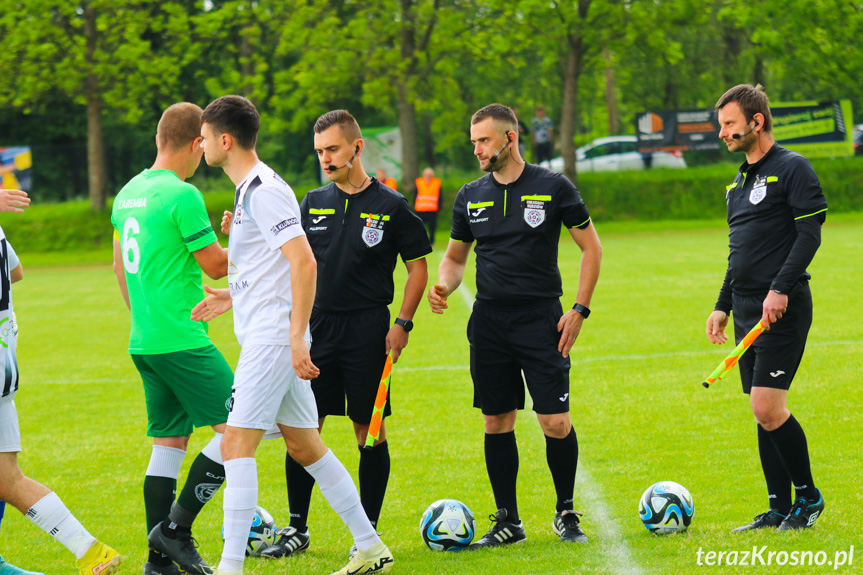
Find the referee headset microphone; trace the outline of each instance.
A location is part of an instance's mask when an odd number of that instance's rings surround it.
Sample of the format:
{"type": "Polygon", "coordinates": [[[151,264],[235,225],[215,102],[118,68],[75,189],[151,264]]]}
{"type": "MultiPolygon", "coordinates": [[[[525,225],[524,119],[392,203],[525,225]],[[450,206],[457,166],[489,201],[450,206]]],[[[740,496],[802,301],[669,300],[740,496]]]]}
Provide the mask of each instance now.
{"type": "Polygon", "coordinates": [[[332,164],[328,165],[327,168],[330,171],[334,171],[339,170],[345,167],[349,168],[353,168],[352,161],[357,155],[359,151],[359,145],[357,145],[353,154],[351,158],[343,166],[339,167],[332,164]]]}
{"type": "Polygon", "coordinates": [[[754,126],[750,127],[749,131],[747,132],[736,133],[732,134],[732,138],[736,140],[742,139],[743,138],[748,135],[758,127],[761,125],[759,124],[755,124],[754,126]]]}
{"type": "MultiPolygon", "coordinates": [[[[355,150],[350,160],[346,161],[345,165],[338,167],[332,164],[328,165],[327,168],[330,172],[336,171],[346,167],[350,170],[353,166],[352,161],[358,154],[360,150],[360,146],[356,144],[355,150]]],[[[355,188],[360,188],[365,182],[369,178],[368,176],[358,185],[353,184],[350,179],[350,172],[349,170],[347,180],[350,185],[355,188]]]]}
{"type": "Polygon", "coordinates": [[[507,142],[502,149],[488,159],[490,165],[496,163],[499,157],[508,147],[511,142],[511,138],[508,131],[507,134],[507,142]]]}

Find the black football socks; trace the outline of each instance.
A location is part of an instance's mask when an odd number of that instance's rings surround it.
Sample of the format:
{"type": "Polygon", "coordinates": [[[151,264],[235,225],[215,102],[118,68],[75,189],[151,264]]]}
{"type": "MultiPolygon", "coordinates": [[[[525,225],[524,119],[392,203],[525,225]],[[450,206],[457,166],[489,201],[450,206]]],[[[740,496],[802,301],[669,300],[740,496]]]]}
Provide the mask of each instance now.
{"type": "Polygon", "coordinates": [[[784,424],[772,431],[768,432],[771,440],[772,440],[788,474],[793,482],[797,496],[801,496],[809,500],[814,500],[818,498],[818,492],[813,483],[807,441],[804,431],[794,416],[790,415],[784,424]]]}
{"type": "Polygon", "coordinates": [[[578,446],[577,435],[572,427],[569,433],[565,438],[553,438],[545,435],[547,461],[553,480],[557,497],[556,511],[573,510],[573,497],[578,458],[578,446]]]}
{"type": "Polygon", "coordinates": [[[390,459],[387,440],[369,449],[359,446],[360,456],[358,474],[361,503],[373,527],[377,528],[377,524],[381,511],[390,473],[390,459]]]}
{"type": "Polygon", "coordinates": [[[286,452],[285,461],[287,491],[290,513],[290,526],[295,528],[300,532],[305,532],[307,525],[311,497],[315,482],[314,478],[286,452]]]}
{"type": "Polygon", "coordinates": [[[497,434],[485,434],[484,447],[487,472],[489,477],[497,508],[507,510],[507,521],[514,523],[519,523],[516,492],[516,488],[519,460],[515,431],[497,434]]]}

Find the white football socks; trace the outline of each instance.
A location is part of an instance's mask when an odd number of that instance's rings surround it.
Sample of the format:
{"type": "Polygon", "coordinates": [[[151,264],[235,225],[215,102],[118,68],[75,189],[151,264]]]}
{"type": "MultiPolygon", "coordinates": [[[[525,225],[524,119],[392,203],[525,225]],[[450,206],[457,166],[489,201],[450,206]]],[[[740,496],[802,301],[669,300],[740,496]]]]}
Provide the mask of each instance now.
{"type": "Polygon", "coordinates": [[[158,445],[153,445],[151,455],[146,473],[146,475],[177,479],[186,452],[181,449],[158,445]]]}
{"type": "Polygon", "coordinates": [[[357,489],[349,473],[330,449],[322,458],[305,469],[317,482],[325,499],[341,518],[348,527],[359,551],[364,551],[381,541],[362,507],[357,489]]]}
{"type": "Polygon", "coordinates": [[[225,572],[233,572],[242,571],[246,546],[257,503],[258,485],[256,462],[254,458],[240,458],[224,462],[226,482],[223,499],[224,519],[224,535],[225,541],[218,570],[225,572]]]}
{"type": "Polygon", "coordinates": [[[96,540],[71,513],[56,494],[52,491],[34,504],[26,513],[27,517],[40,528],[53,537],[75,555],[77,559],[81,559],[90,547],[96,540]]]}
{"type": "Polygon", "coordinates": [[[220,446],[223,435],[224,434],[216,432],[214,436],[211,440],[201,451],[201,453],[213,461],[219,464],[224,464],[224,462],[221,453],[220,446]]]}

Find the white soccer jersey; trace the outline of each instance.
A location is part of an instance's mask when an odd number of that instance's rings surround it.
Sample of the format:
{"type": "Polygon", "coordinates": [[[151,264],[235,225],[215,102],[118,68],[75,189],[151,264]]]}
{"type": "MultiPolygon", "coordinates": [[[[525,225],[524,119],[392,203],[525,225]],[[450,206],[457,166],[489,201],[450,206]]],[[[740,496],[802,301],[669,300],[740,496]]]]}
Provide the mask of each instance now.
{"type": "Polygon", "coordinates": [[[16,356],[16,343],[12,325],[13,319],[13,314],[10,272],[20,264],[19,259],[12,246],[8,242],[1,226],[0,229],[0,402],[5,402],[13,399],[18,387],[18,370],[16,356]]]}
{"type": "MultiPolygon", "coordinates": [[[[290,345],[290,319],[292,307],[290,264],[280,250],[282,245],[299,236],[305,235],[301,226],[299,206],[292,189],[270,168],[262,162],[255,166],[238,187],[229,239],[229,253],[228,280],[233,301],[235,334],[241,346],[252,344],[275,345],[290,345]]],[[[306,340],[311,338],[307,327],[306,340]]]]}

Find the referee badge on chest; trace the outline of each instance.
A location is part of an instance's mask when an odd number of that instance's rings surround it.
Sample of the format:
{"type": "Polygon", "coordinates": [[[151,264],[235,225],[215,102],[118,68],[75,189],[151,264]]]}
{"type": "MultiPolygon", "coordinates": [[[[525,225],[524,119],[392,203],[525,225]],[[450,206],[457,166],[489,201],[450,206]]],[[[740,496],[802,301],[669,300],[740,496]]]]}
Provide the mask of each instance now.
{"type": "Polygon", "coordinates": [[[767,177],[756,176],[752,189],[750,193],[749,200],[751,204],[756,205],[760,203],[766,197],[767,191],[767,177]]]}
{"type": "Polygon", "coordinates": [[[366,213],[360,215],[365,221],[361,236],[364,243],[369,247],[373,247],[381,242],[383,238],[385,223],[390,220],[390,216],[366,213]]]}
{"type": "Polygon", "coordinates": [[[545,195],[541,196],[522,196],[522,201],[524,208],[524,221],[534,229],[544,222],[546,217],[546,203],[551,201],[551,195],[545,195]]]}

